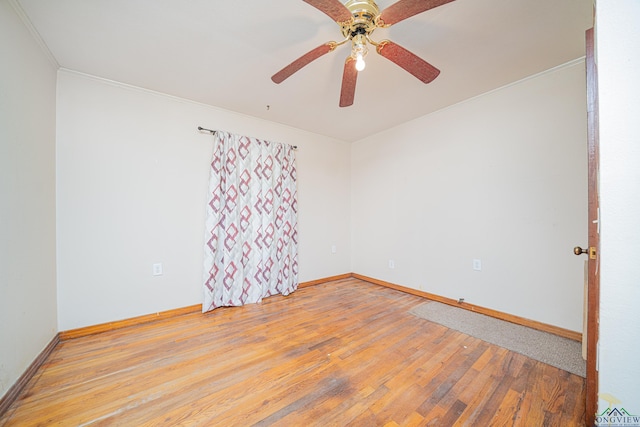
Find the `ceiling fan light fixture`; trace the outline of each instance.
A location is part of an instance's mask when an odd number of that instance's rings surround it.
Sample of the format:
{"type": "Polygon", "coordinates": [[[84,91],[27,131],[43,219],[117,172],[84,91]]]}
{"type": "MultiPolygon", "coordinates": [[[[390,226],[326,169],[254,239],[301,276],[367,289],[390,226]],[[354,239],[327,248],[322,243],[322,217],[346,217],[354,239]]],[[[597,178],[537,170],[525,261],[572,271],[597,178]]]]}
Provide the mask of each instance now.
{"type": "Polygon", "coordinates": [[[355,66],[356,70],[360,71],[364,70],[366,64],[364,58],[368,52],[367,42],[365,36],[362,34],[358,34],[352,38],[352,50],[351,57],[356,60],[355,66]]]}

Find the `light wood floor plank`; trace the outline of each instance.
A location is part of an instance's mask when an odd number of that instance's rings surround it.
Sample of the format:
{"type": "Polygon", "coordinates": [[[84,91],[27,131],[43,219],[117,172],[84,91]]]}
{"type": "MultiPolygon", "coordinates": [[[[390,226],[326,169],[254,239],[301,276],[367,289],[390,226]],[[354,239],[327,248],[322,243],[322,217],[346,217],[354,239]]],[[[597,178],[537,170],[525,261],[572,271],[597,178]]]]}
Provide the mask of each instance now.
{"type": "Polygon", "coordinates": [[[231,426],[453,426],[531,426],[584,426],[585,379],[409,314],[410,309],[425,302],[423,298],[352,279],[300,289],[288,297],[277,296],[240,308],[222,308],[206,314],[194,313],[60,342],[10,409],[0,419],[0,426],[82,425],[168,426],[218,425],[231,426]]]}

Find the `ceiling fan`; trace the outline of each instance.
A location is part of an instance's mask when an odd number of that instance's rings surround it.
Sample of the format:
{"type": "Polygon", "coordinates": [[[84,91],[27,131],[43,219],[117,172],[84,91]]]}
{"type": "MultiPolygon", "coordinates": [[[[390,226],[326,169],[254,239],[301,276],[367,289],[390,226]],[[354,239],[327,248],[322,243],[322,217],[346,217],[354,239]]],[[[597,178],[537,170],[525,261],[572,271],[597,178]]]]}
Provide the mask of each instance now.
{"type": "Polygon", "coordinates": [[[319,46],[300,57],[272,76],[272,81],[279,84],[303,67],[327,53],[350,41],[352,45],[351,55],[345,60],[339,106],[344,107],[353,105],[358,72],[364,69],[364,58],[368,52],[367,42],[375,47],[377,53],[398,65],[425,83],[432,82],[441,72],[436,68],[411,52],[397,44],[388,40],[377,42],[370,37],[375,29],[388,27],[415,15],[453,1],[454,0],[400,0],[380,12],[375,0],[350,0],[343,4],[338,0],[303,0],[329,16],[340,26],[344,40],[337,42],[331,41],[319,46]]]}

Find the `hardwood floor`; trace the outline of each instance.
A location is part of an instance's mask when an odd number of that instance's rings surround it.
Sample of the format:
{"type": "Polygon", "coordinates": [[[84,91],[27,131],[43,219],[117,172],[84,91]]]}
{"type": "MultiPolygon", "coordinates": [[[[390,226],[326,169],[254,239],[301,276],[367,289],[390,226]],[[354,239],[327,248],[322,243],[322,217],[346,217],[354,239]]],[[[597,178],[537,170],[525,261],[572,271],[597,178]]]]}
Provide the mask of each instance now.
{"type": "Polygon", "coordinates": [[[585,379],[407,313],[411,308],[424,302],[422,298],[353,279],[300,289],[288,297],[273,296],[259,304],[219,309],[205,315],[195,313],[61,342],[0,421],[1,426],[69,425],[168,426],[220,425],[229,426],[337,426],[350,425],[373,426],[584,426],[585,379]]]}

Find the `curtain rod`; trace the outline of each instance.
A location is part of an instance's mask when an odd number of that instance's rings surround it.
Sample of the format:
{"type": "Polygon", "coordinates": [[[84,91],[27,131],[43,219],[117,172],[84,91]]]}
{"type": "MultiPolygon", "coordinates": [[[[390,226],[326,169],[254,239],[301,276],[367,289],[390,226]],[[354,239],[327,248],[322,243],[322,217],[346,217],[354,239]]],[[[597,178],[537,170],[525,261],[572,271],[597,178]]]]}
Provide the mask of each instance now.
{"type": "Polygon", "coordinates": [[[213,135],[214,135],[218,132],[216,130],[212,130],[208,129],[198,126],[197,130],[198,129],[200,131],[204,131],[209,132],[213,135]]]}
{"type": "MultiPolygon", "coordinates": [[[[196,128],[200,131],[203,131],[211,133],[213,135],[215,135],[217,132],[217,130],[214,130],[208,129],[198,126],[198,128],[196,128]]],[[[294,145],[294,146],[291,147],[295,150],[299,149],[298,148],[298,147],[294,145]]]]}

